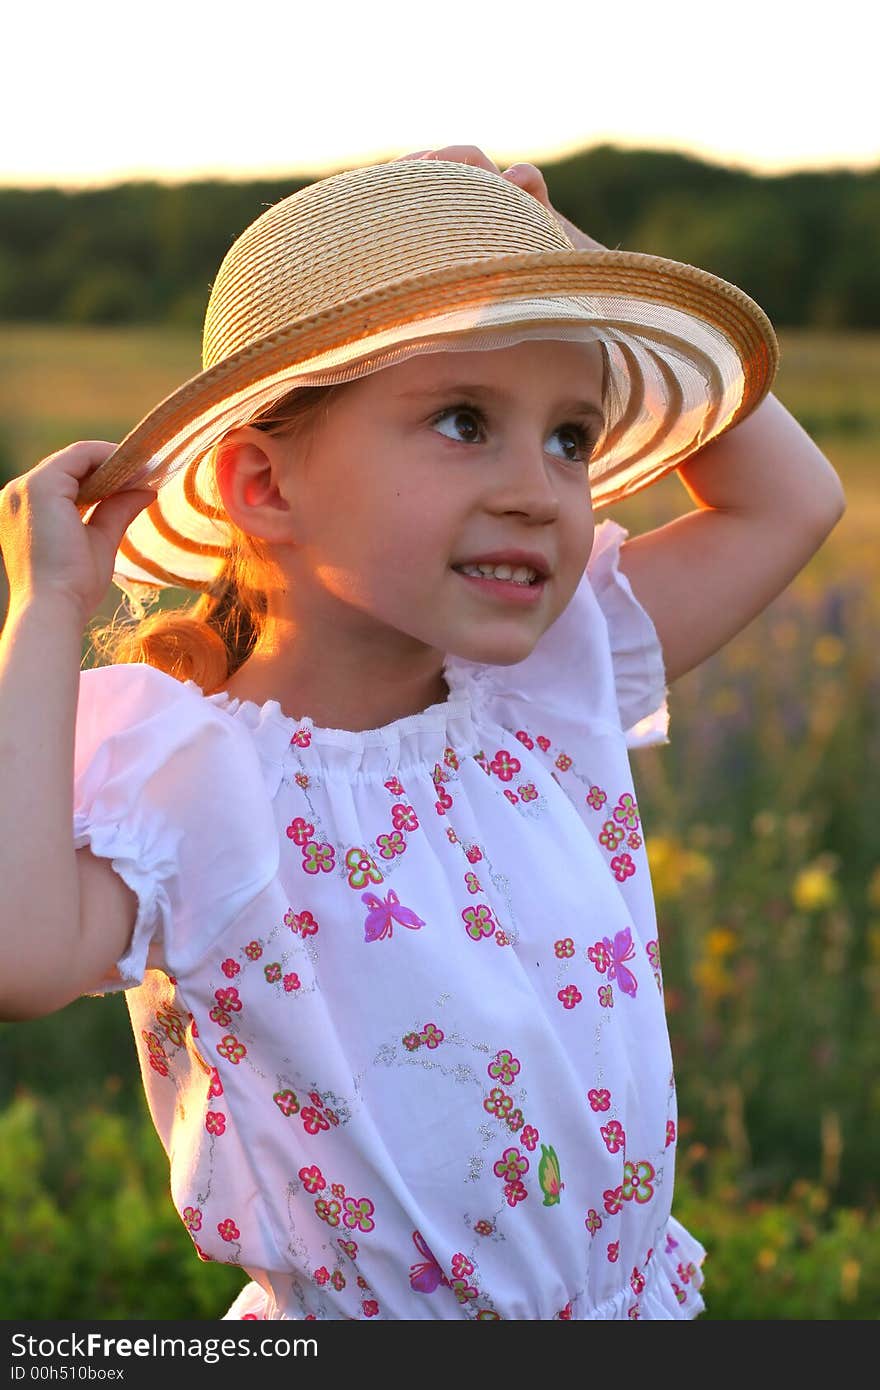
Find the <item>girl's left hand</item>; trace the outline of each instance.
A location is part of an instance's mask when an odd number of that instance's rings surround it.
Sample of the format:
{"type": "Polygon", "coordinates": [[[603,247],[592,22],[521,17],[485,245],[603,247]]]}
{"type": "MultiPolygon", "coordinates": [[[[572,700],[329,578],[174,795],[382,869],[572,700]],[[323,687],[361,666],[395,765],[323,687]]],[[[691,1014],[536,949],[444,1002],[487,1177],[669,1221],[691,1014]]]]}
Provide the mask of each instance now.
{"type": "Polygon", "coordinates": [[[547,186],[541,171],[531,163],[517,163],[503,171],[477,146],[450,146],[439,149],[418,151],[398,158],[403,159],[435,159],[448,160],[478,166],[499,174],[532,195],[547,208],[576,248],[588,250],[603,250],[608,249],[590,237],[555,210],[550,202],[547,186]]]}

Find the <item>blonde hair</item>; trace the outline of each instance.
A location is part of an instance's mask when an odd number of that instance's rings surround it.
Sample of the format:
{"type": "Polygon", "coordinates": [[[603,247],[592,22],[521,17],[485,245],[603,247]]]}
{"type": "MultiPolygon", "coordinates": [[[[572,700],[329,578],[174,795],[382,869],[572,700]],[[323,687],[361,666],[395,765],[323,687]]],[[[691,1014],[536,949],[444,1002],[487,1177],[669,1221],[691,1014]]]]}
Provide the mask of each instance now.
{"type": "MultiPolygon", "coordinates": [[[[231,535],[228,555],[218,580],[192,603],[147,613],[142,602],[126,612],[118,610],[110,621],[93,627],[87,635],[100,664],[147,663],[182,681],[192,680],[208,695],[223,687],[250,656],[263,633],[267,612],[267,580],[280,578],[267,545],[227,520],[231,535]]],[[[331,403],[350,383],[295,387],[248,423],[272,436],[289,437],[307,443],[321,417],[325,418],[331,403]]],[[[607,434],[622,406],[606,345],[600,343],[603,360],[602,399],[607,434]]],[[[211,476],[224,449],[224,439],[212,449],[211,476]]]]}

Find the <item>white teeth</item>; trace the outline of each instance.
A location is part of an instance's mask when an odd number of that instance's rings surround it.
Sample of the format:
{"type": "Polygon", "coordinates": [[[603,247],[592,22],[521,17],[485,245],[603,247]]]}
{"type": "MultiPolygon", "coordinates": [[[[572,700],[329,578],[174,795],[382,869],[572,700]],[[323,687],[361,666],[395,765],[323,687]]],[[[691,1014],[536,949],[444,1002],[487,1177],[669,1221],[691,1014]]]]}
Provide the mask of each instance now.
{"type": "Polygon", "coordinates": [[[532,583],[537,577],[537,573],[529,567],[523,566],[513,567],[505,562],[495,565],[482,563],[457,566],[462,573],[476,577],[491,577],[504,581],[511,581],[527,585],[532,583]]]}

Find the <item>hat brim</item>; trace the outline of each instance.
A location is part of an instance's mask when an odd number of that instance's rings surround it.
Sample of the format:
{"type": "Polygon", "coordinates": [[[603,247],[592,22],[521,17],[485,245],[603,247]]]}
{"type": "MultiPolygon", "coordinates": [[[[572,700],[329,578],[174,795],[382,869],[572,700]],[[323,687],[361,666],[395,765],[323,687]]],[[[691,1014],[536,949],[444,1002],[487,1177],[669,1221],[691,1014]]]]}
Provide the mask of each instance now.
{"type": "Polygon", "coordinates": [[[253,341],[185,382],[150,411],[82,485],[76,502],[83,515],[103,498],[128,487],[154,486],[159,496],[129,527],[118,554],[114,580],[138,586],[207,589],[217,578],[227,552],[224,515],[198,484],[199,463],[226,432],[307,377],[333,366],[353,369],[385,347],[436,332],[439,321],[473,324],[517,321],[518,306],[537,300],[565,304],[565,318],[572,319],[571,300],[582,301],[574,315],[611,344],[640,386],[591,465],[592,501],[597,509],[638,491],[662,477],[702,445],[750,414],[769,391],[778,365],[778,344],[771,323],[760,307],[738,287],[699,268],[643,253],[571,250],[496,256],[402,279],[319,314],[304,317],[253,341]]]}

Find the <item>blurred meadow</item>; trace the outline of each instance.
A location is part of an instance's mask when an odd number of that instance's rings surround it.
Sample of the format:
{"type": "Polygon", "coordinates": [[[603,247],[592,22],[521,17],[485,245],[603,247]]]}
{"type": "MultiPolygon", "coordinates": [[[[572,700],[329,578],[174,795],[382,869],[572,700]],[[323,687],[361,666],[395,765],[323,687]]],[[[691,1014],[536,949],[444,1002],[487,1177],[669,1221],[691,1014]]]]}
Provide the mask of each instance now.
{"type": "MultiPolygon", "coordinates": [[[[844,483],[849,510],[820,551],[782,595],[724,650],[671,689],[670,745],[632,755],[655,889],[680,1108],[678,1215],[707,1247],[705,1319],[876,1319],[880,1313],[880,705],[880,397],[880,333],[781,330],[782,361],[774,391],[825,451],[844,483]]],[[[243,1281],[228,1267],[201,1264],[171,1205],[165,1160],[146,1113],[123,998],[79,1001],[51,1019],[0,1027],[0,1314],[6,1319],[219,1317],[243,1281]]],[[[0,483],[78,437],[119,440],[150,406],[200,367],[198,331],[189,328],[0,324],[0,483]]],[[[609,512],[635,535],[690,509],[690,500],[675,475],[609,512]]],[[[111,617],[121,597],[113,588],[98,618],[111,617]]]]}

